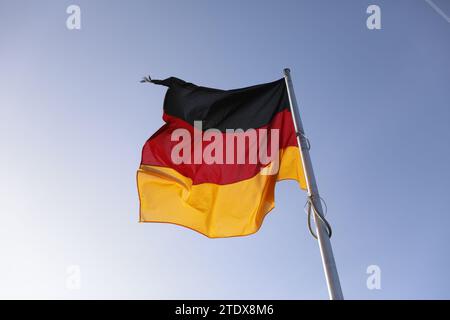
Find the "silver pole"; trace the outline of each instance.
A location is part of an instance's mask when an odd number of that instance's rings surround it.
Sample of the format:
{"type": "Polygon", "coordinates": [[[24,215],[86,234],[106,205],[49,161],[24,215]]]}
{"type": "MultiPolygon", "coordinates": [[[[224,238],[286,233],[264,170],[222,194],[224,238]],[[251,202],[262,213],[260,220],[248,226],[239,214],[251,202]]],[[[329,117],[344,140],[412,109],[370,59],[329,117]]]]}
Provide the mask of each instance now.
{"type": "MultiPolygon", "coordinates": [[[[319,212],[323,213],[323,210],[315,177],[309,152],[309,144],[304,134],[303,124],[301,120],[297,103],[290,74],[290,69],[286,68],[284,71],[284,76],[286,83],[290,104],[291,111],[293,116],[294,125],[297,135],[297,140],[301,150],[300,154],[306,180],[308,195],[319,212]]],[[[326,227],[322,221],[313,213],[318,241],[329,294],[330,300],[342,300],[344,299],[334,258],[331,244],[326,227]]]]}

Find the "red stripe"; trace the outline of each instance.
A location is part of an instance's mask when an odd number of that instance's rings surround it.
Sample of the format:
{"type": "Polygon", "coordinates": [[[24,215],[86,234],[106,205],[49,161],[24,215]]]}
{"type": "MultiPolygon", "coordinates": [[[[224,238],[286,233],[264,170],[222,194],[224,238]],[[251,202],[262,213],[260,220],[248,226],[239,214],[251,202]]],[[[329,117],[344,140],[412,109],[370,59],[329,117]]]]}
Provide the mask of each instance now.
{"type": "MultiPolygon", "coordinates": [[[[224,184],[228,184],[251,178],[260,172],[264,165],[260,163],[254,164],[248,164],[248,148],[246,148],[246,159],[245,164],[226,164],[224,158],[224,164],[208,164],[204,163],[200,164],[185,164],[176,164],[171,161],[172,148],[180,142],[171,140],[171,136],[174,130],[182,128],[188,130],[191,136],[191,154],[193,160],[194,150],[194,130],[193,126],[181,119],[166,114],[162,117],[166,122],[146,143],[143,148],[141,165],[150,165],[168,167],[193,180],[193,184],[207,183],[224,184]]],[[[297,142],[292,117],[290,111],[285,109],[274,116],[268,125],[256,129],[258,140],[263,129],[279,129],[279,148],[282,149],[291,146],[297,146],[297,142]]],[[[224,144],[224,151],[226,143],[226,137],[230,133],[221,133],[224,144]]],[[[202,143],[202,154],[205,147],[213,142],[208,141],[202,143]]],[[[269,133],[268,149],[270,150],[270,135],[269,133]]],[[[235,142],[235,156],[237,152],[237,147],[235,142]]]]}

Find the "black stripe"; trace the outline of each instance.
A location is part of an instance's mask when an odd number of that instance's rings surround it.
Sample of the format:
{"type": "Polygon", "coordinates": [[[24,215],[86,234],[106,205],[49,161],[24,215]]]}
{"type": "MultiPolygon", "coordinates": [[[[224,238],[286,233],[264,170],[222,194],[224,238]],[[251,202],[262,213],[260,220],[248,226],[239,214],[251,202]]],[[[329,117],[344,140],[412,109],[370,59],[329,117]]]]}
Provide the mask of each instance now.
{"type": "Polygon", "coordinates": [[[163,85],[169,88],[166,94],[164,102],[164,112],[168,114],[182,119],[193,125],[195,121],[203,120],[203,130],[211,128],[216,128],[223,132],[227,129],[239,129],[259,128],[269,123],[276,113],[289,108],[289,101],[285,84],[285,80],[281,79],[276,81],[244,88],[229,90],[222,90],[198,86],[174,77],[171,77],[164,80],[151,80],[152,83],[163,85]]]}

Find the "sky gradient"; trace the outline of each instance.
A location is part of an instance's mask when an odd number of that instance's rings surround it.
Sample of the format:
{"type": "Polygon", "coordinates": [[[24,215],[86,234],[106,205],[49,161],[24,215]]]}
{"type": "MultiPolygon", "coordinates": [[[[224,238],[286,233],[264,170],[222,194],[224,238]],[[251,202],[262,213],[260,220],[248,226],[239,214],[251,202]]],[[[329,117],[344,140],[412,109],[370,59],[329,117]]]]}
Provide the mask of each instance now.
{"type": "MultiPolygon", "coordinates": [[[[136,178],[142,147],[148,137],[160,127],[165,87],[138,83],[143,75],[159,78],[175,76],[202,86],[230,89],[281,79],[283,67],[290,67],[305,129],[312,145],[311,155],[321,193],[328,206],[327,217],[334,229],[332,243],[345,297],[351,299],[450,299],[449,247],[450,135],[450,24],[424,0],[374,1],[123,1],[22,1],[0,0],[0,281],[0,298],[271,299],[327,299],[327,292],[317,242],[309,235],[304,211],[305,195],[292,180],[276,184],[276,208],[268,215],[260,231],[248,237],[212,240],[190,230],[167,224],[139,224],[136,178]],[[73,3],[81,7],[81,30],[66,29],[67,7],[73,3]],[[380,5],[382,30],[367,30],[367,8],[371,4],[380,5]],[[372,264],[381,268],[381,290],[368,290],[366,268],[372,264]],[[67,267],[74,265],[81,269],[81,286],[78,291],[67,288],[67,267]]],[[[450,17],[450,2],[442,0],[433,1],[450,17]]]]}

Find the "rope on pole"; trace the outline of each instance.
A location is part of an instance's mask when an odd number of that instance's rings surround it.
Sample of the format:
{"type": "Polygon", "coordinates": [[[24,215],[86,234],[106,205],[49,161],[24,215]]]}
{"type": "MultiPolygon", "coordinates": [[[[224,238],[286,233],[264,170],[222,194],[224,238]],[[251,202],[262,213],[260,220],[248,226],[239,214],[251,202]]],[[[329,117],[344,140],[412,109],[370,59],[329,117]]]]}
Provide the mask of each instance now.
{"type": "MultiPolygon", "coordinates": [[[[317,235],[316,234],[313,230],[311,220],[311,210],[317,218],[321,220],[324,224],[329,238],[331,238],[332,234],[332,230],[331,226],[327,220],[326,221],[325,215],[320,212],[316,207],[313,200],[313,196],[309,196],[307,201],[305,205],[305,210],[307,214],[308,226],[311,235],[316,239],[318,239],[317,235]]],[[[325,212],[327,211],[327,207],[325,201],[320,197],[319,196],[319,201],[323,201],[323,202],[325,206],[325,212]]]]}

